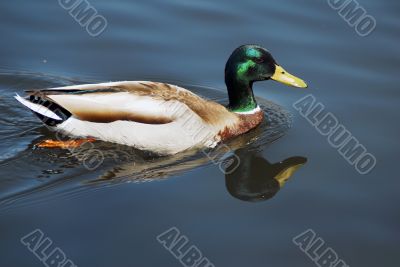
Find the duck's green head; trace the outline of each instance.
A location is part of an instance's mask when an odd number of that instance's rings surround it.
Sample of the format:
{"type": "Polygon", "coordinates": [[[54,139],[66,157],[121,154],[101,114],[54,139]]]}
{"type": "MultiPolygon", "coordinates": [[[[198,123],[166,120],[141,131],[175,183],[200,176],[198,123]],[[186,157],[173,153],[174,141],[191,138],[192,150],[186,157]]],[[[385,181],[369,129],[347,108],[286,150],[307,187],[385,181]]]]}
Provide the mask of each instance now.
{"type": "Polygon", "coordinates": [[[253,95],[252,86],[254,82],[271,79],[287,85],[302,88],[308,87],[304,81],[288,73],[280,66],[266,49],[256,45],[244,45],[237,48],[228,59],[225,69],[225,81],[227,86],[229,98],[229,108],[235,112],[247,112],[256,108],[257,104],[253,95]]]}

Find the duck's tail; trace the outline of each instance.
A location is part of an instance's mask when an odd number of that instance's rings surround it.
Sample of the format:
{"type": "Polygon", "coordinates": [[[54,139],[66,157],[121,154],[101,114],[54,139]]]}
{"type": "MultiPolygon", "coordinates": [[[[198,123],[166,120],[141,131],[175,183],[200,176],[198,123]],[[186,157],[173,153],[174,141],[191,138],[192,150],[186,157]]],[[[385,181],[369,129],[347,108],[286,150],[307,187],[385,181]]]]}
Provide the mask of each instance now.
{"type": "Polygon", "coordinates": [[[25,98],[22,97],[16,94],[15,98],[23,105],[30,109],[42,122],[49,126],[55,126],[65,121],[70,117],[71,117],[71,113],[67,110],[47,97],[33,94],[25,98]]]}

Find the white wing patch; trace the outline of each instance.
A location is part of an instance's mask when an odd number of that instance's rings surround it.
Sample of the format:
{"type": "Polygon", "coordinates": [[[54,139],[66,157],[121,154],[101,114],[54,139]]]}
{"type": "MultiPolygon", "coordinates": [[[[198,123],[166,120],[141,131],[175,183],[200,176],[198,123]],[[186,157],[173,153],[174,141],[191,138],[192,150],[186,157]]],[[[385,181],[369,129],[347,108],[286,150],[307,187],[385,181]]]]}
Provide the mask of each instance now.
{"type": "Polygon", "coordinates": [[[84,113],[88,114],[92,113],[101,112],[107,114],[115,114],[115,117],[118,117],[118,114],[128,114],[126,113],[139,114],[142,116],[155,117],[170,117],[174,119],[172,114],[170,114],[163,104],[165,101],[156,100],[148,96],[142,96],[136,95],[126,92],[119,92],[121,93],[101,94],[68,95],[48,95],[48,97],[69,111],[74,114],[80,114],[84,113]]]}

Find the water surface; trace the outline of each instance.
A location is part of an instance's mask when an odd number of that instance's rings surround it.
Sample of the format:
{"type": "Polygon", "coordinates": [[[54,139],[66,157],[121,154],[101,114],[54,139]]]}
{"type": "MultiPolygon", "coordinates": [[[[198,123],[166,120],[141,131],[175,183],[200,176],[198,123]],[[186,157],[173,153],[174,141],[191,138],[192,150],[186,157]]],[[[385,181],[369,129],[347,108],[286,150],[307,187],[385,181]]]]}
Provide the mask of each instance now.
{"type": "Polygon", "coordinates": [[[19,0],[0,3],[1,16],[0,71],[0,209],[2,236],[0,243],[0,266],[44,266],[19,240],[38,227],[79,266],[181,266],[179,262],[156,240],[156,236],[173,226],[178,228],[216,266],[316,266],[291,240],[306,229],[313,229],[350,266],[398,266],[400,262],[398,255],[400,216],[396,205],[399,201],[397,172],[395,160],[398,147],[399,120],[398,99],[399,37],[398,33],[400,4],[393,0],[379,1],[363,0],[358,2],[377,20],[377,29],[367,37],[361,37],[324,1],[275,0],[266,2],[203,1],[196,3],[181,1],[117,1],[93,0],[89,2],[108,20],[108,26],[101,36],[93,38],[54,0],[31,1],[19,0]],[[95,146],[107,155],[104,163],[93,171],[86,169],[79,157],[67,150],[38,149],[35,144],[55,135],[12,98],[17,93],[22,94],[25,89],[117,80],[148,80],[168,82],[182,86],[213,100],[226,104],[226,93],[223,80],[224,64],[233,49],[244,43],[257,43],[269,49],[280,64],[309,83],[309,90],[294,89],[269,81],[255,84],[254,91],[269,119],[254,131],[227,144],[232,150],[216,155],[217,165],[202,152],[190,152],[170,157],[159,158],[130,148],[96,141],[95,146]],[[361,176],[291,105],[310,92],[377,158],[377,165],[371,173],[361,176]],[[235,155],[242,160],[241,168],[232,174],[225,175],[221,170],[235,155]],[[294,165],[299,167],[279,191],[275,178],[294,165]]]}

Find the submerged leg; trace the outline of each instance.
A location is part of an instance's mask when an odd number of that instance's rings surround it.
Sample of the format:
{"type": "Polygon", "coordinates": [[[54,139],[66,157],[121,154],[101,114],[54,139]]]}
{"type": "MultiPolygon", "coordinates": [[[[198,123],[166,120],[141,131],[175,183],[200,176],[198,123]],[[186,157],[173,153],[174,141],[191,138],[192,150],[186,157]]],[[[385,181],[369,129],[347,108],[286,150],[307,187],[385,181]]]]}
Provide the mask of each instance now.
{"type": "Polygon", "coordinates": [[[69,140],[65,141],[55,140],[45,140],[37,144],[36,143],[36,147],[45,148],[59,148],[63,149],[76,148],[81,146],[82,144],[90,142],[94,142],[97,140],[93,138],[82,138],[84,139],[69,140]]]}

